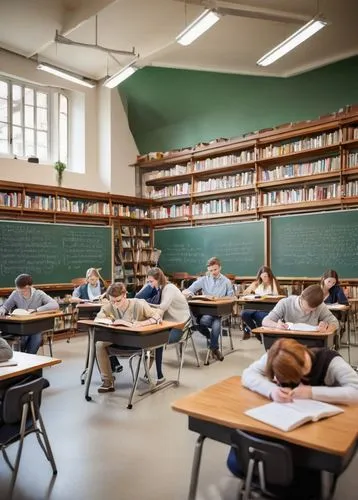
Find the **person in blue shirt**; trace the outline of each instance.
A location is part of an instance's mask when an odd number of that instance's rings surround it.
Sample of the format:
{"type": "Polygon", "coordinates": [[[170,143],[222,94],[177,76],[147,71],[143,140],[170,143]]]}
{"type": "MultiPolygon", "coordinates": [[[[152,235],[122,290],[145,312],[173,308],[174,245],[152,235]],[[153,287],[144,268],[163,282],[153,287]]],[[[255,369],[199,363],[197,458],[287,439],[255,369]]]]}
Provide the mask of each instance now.
{"type": "Polygon", "coordinates": [[[343,290],[339,284],[339,280],[337,272],[334,270],[327,270],[322,276],[320,284],[324,294],[324,303],[329,304],[334,304],[336,303],[345,305],[349,304],[348,300],[343,290]]]}
{"type": "MultiPolygon", "coordinates": [[[[221,273],[221,261],[216,257],[211,257],[207,263],[207,274],[199,278],[187,289],[183,291],[183,294],[188,297],[192,296],[200,290],[203,295],[208,295],[217,297],[234,296],[234,291],[231,281],[221,273]]],[[[219,338],[221,330],[221,321],[220,317],[208,315],[205,314],[197,318],[199,331],[210,341],[210,348],[214,357],[220,361],[223,361],[224,357],[219,349],[219,338]]]]}

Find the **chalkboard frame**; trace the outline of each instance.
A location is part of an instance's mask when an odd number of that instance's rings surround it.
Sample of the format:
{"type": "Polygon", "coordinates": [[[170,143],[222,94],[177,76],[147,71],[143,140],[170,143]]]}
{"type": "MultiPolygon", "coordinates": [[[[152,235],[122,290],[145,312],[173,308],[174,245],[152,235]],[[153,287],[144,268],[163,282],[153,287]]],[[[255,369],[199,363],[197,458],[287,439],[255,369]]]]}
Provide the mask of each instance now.
{"type": "MultiPolygon", "coordinates": [[[[18,224],[21,231],[21,224],[23,227],[45,226],[47,228],[52,228],[56,231],[57,228],[65,229],[66,228],[74,228],[79,232],[84,231],[83,237],[86,235],[86,231],[92,229],[96,231],[100,230],[109,233],[101,237],[105,243],[108,241],[108,249],[105,247],[105,266],[95,262],[90,264],[86,263],[79,269],[71,273],[71,278],[66,283],[65,280],[59,281],[55,279],[44,281],[38,279],[37,274],[26,270],[26,266],[19,266],[19,272],[11,273],[11,281],[9,277],[3,278],[3,275],[0,275],[0,290],[2,290],[14,288],[14,280],[19,273],[24,272],[28,272],[34,275],[34,284],[39,287],[43,286],[47,288],[70,284],[71,279],[80,277],[85,275],[86,269],[91,266],[102,267],[101,275],[106,280],[112,280],[114,267],[113,254],[113,225],[107,225],[82,224],[60,223],[54,223],[18,220],[0,219],[0,235],[1,233],[3,224],[8,224],[14,227],[18,224]]],[[[21,261],[21,252],[18,259],[21,261]]],[[[0,255],[0,266],[2,264],[0,255]]]]}
{"type": "MultiPolygon", "coordinates": [[[[325,217],[328,222],[331,216],[338,219],[342,218],[347,214],[356,214],[357,218],[357,229],[358,227],[358,209],[345,209],[343,210],[331,210],[303,213],[286,214],[282,215],[274,216],[270,218],[269,234],[270,240],[270,265],[275,275],[282,279],[288,279],[292,278],[303,279],[307,278],[319,280],[325,270],[330,269],[336,270],[340,279],[356,279],[358,275],[358,269],[356,273],[347,270],[347,265],[342,263],[343,256],[337,256],[338,262],[333,258],[328,262],[325,262],[323,258],[318,270],[312,271],[313,264],[307,265],[306,273],[300,273],[300,267],[297,267],[298,263],[296,259],[294,272],[281,272],[281,268],[278,267],[277,262],[279,257],[275,256],[275,243],[279,240],[277,239],[278,225],[275,229],[275,221],[289,220],[291,221],[297,218],[304,223],[309,217],[313,220],[318,217],[324,219],[325,217]]],[[[280,241],[284,241],[288,234],[280,233],[280,241]]],[[[310,256],[311,261],[317,256],[310,256]]],[[[299,236],[296,241],[300,242],[299,236]]],[[[332,247],[335,245],[332,241],[332,247]]],[[[297,224],[295,228],[297,232],[297,224]]],[[[358,235],[357,237],[357,244],[358,242],[358,235]]]]}
{"type": "Polygon", "coordinates": [[[216,256],[222,261],[223,273],[235,274],[243,278],[250,278],[255,276],[260,266],[266,264],[267,260],[267,219],[255,219],[255,220],[231,222],[220,224],[210,224],[191,226],[178,227],[160,228],[154,230],[154,246],[162,250],[161,257],[159,260],[159,264],[167,274],[172,274],[178,272],[187,272],[190,274],[195,275],[202,274],[206,269],[206,261],[211,257],[215,255],[215,251],[213,252],[207,252],[202,257],[200,261],[196,263],[198,266],[194,273],[193,268],[188,267],[184,268],[169,268],[161,263],[163,263],[164,248],[160,248],[160,246],[156,240],[156,234],[158,233],[177,231],[197,231],[198,233],[207,231],[213,228],[226,230],[231,227],[242,227],[254,224],[258,229],[261,225],[261,234],[259,235],[262,240],[262,245],[260,248],[261,258],[258,258],[256,263],[252,263],[252,269],[245,267],[246,273],[236,272],[228,268],[225,258],[218,252],[216,256]]]}

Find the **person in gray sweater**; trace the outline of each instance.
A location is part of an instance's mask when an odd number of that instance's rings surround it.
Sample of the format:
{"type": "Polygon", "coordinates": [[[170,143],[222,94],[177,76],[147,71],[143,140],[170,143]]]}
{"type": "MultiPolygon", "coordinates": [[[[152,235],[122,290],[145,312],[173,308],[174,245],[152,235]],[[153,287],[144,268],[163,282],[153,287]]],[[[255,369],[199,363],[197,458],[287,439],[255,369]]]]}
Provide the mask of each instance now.
{"type": "Polygon", "coordinates": [[[266,327],[277,328],[284,330],[288,328],[287,322],[298,323],[303,323],[314,326],[318,326],[320,332],[326,331],[333,325],[338,331],[339,325],[338,320],[329,310],[323,302],[323,291],[319,285],[312,285],[303,290],[300,296],[290,296],[280,300],[274,308],[262,321],[262,326],[266,327]]]}
{"type": "Polygon", "coordinates": [[[13,352],[11,348],[7,342],[6,341],[6,340],[0,337],[0,362],[6,361],[12,358],[13,356],[13,352]]]}
{"type": "MultiPolygon", "coordinates": [[[[151,303],[151,307],[156,308],[160,308],[163,313],[163,320],[183,323],[188,324],[191,319],[189,306],[186,299],[179,289],[174,284],[169,283],[161,268],[151,268],[147,275],[147,284],[158,290],[159,289],[161,293],[160,304],[155,304],[151,303]]],[[[155,356],[157,375],[157,384],[166,381],[162,371],[163,347],[156,349],[155,356]]],[[[176,328],[172,328],[169,337],[168,343],[174,343],[179,341],[183,334],[183,330],[176,328]]]]}
{"type": "MultiPolygon", "coordinates": [[[[16,291],[15,289],[0,308],[0,315],[2,316],[10,313],[13,309],[18,308],[24,309],[31,313],[36,312],[44,312],[58,310],[59,306],[58,303],[44,292],[36,289],[32,286],[33,280],[31,276],[27,274],[20,274],[15,280],[16,291]]],[[[41,344],[42,338],[40,333],[27,336],[21,336],[21,351],[29,353],[36,354],[41,344]]]]}

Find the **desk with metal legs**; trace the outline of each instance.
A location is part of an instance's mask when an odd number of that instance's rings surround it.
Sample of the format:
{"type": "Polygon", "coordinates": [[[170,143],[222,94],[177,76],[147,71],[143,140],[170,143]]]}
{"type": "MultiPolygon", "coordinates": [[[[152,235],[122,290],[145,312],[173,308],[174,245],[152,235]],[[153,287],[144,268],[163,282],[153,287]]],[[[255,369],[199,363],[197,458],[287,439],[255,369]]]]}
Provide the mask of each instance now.
{"type": "Polygon", "coordinates": [[[253,334],[261,335],[265,349],[268,350],[275,341],[279,338],[292,338],[305,345],[308,347],[321,347],[332,348],[334,345],[334,339],[336,332],[335,328],[332,328],[325,332],[311,331],[298,331],[266,327],[261,327],[251,330],[253,334]]]}
{"type": "Polygon", "coordinates": [[[53,330],[54,326],[54,318],[57,317],[62,316],[62,312],[54,311],[43,313],[33,313],[23,316],[0,316],[0,331],[4,334],[26,336],[43,332],[49,330],[53,330]]]}
{"type": "Polygon", "coordinates": [[[300,465],[321,471],[322,484],[321,499],[326,500],[331,498],[331,486],[334,482],[334,476],[342,473],[349,464],[356,452],[358,431],[357,423],[358,415],[358,405],[344,406],[344,412],[328,419],[302,426],[290,432],[285,432],[260,422],[244,414],[244,411],[269,402],[265,397],[241,387],[241,377],[232,377],[181,399],[172,404],[173,409],[188,416],[189,429],[199,434],[195,447],[188,500],[196,500],[197,488],[203,444],[206,437],[228,445],[231,445],[231,434],[234,429],[241,429],[252,433],[275,438],[290,447],[295,465],[300,465]]]}
{"type": "MultiPolygon", "coordinates": [[[[89,360],[85,388],[85,400],[90,401],[93,399],[89,395],[89,389],[92,376],[95,357],[95,345],[97,341],[111,342],[122,347],[137,349],[141,351],[139,360],[136,369],[127,408],[131,410],[133,397],[138,384],[140,365],[145,362],[146,351],[164,346],[168,341],[169,335],[172,328],[183,329],[184,323],[164,321],[158,324],[140,327],[136,326],[129,328],[122,326],[114,326],[97,323],[91,320],[82,320],[78,323],[89,326],[89,360]]],[[[150,387],[150,389],[142,394],[152,393],[170,385],[178,385],[178,379],[168,381],[158,386],[150,387]]]]}
{"type": "MultiPolygon", "coordinates": [[[[94,303],[87,302],[85,303],[79,303],[76,305],[77,315],[77,322],[83,320],[94,320],[101,308],[102,304],[98,302],[94,303]]],[[[87,376],[89,359],[89,340],[88,338],[86,353],[86,357],[85,368],[81,374],[80,378],[82,386],[85,382],[86,376],[87,376]]],[[[89,336],[89,325],[84,325],[79,323],[80,331],[85,331],[89,336]]]]}
{"type": "Polygon", "coordinates": [[[238,299],[238,303],[241,305],[243,310],[248,309],[270,312],[281,299],[285,298],[284,294],[277,296],[266,296],[255,298],[249,298],[245,299],[243,295],[238,299]]]}

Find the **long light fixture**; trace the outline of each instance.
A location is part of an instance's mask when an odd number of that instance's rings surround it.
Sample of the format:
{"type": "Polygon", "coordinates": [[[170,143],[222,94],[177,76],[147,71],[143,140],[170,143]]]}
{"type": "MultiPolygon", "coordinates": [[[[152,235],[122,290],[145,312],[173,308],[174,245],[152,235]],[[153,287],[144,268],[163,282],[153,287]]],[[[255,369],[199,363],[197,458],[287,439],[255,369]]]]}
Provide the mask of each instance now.
{"type": "Polygon", "coordinates": [[[116,73],[112,76],[107,79],[103,84],[105,87],[112,88],[116,87],[118,85],[131,76],[136,72],[138,68],[135,67],[130,65],[116,73]]]}
{"type": "Polygon", "coordinates": [[[261,66],[267,66],[271,64],[289,52],[319,31],[327,25],[327,22],[321,20],[316,18],[314,18],[306,24],[288,38],[282,42],[277,46],[270,51],[257,61],[257,64],[261,66]]]}
{"type": "Polygon", "coordinates": [[[86,87],[93,88],[97,85],[92,80],[87,80],[81,77],[68,72],[46,63],[40,63],[37,67],[38,70],[41,70],[67,80],[78,84],[86,87]]]}
{"type": "Polygon", "coordinates": [[[205,32],[212,27],[215,23],[219,21],[220,15],[216,12],[210,9],[206,9],[203,13],[182,31],[176,38],[177,43],[186,46],[190,44],[199,37],[205,32]]]}

